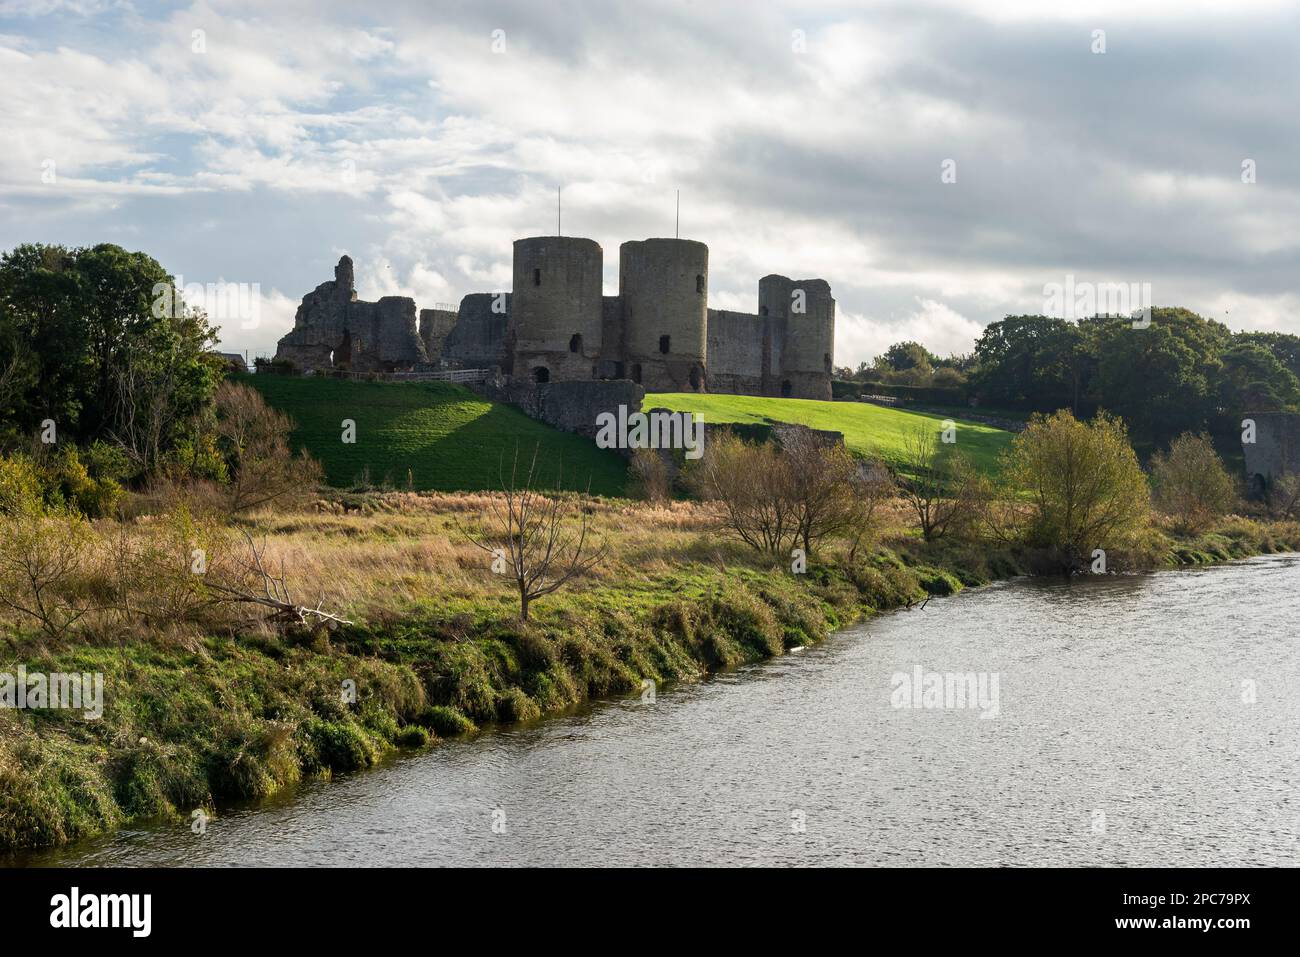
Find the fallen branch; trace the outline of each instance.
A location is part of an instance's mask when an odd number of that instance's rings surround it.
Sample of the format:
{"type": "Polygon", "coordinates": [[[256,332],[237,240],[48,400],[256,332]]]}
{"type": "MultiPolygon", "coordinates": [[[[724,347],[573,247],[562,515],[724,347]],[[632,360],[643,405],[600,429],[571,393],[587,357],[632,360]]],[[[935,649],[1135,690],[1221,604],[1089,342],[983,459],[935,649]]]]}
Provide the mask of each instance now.
{"type": "Polygon", "coordinates": [[[234,602],[258,605],[271,609],[273,613],[269,620],[286,624],[302,626],[325,623],[335,626],[342,624],[351,625],[352,621],[322,609],[323,597],[319,599],[315,607],[300,604],[294,601],[287,583],[282,559],[278,576],[267,571],[264,561],[266,543],[259,549],[247,530],[241,530],[249,546],[250,558],[246,571],[261,583],[261,593],[254,590],[256,586],[243,587],[210,582],[207,587],[234,602]]]}

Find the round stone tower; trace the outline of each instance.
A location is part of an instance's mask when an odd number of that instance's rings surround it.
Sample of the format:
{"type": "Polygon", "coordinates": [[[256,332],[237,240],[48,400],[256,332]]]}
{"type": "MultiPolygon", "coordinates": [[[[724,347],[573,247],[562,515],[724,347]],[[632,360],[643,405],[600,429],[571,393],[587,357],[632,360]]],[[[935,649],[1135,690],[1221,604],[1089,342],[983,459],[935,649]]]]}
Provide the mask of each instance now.
{"type": "Polygon", "coordinates": [[[772,394],[796,398],[830,400],[834,345],[835,305],[828,282],[821,279],[792,280],[784,276],[770,275],[760,280],[759,289],[760,315],[773,317],[773,324],[780,342],[779,364],[773,363],[773,383],[769,390],[772,394]]]}
{"type": "Polygon", "coordinates": [[[594,379],[601,351],[603,254],[600,246],[591,239],[555,236],[520,239],[513,243],[513,293],[511,298],[510,317],[513,363],[512,374],[517,378],[530,376],[536,381],[594,379]]]}
{"type": "Polygon", "coordinates": [[[657,239],[624,242],[620,248],[620,296],[622,300],[624,329],[624,375],[649,391],[706,391],[708,246],[693,240],[657,239]]]}

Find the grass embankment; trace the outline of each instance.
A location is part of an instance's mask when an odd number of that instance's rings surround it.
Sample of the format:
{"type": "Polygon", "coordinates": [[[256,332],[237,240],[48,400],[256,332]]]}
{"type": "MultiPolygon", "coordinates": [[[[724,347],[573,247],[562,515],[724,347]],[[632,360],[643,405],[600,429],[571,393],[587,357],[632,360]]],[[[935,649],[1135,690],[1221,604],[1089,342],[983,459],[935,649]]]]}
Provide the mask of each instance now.
{"type": "MultiPolygon", "coordinates": [[[[285,635],[255,629],[216,635],[178,626],[167,633],[94,623],[77,635],[54,642],[0,621],[0,671],[103,672],[105,679],[104,715],[96,722],[59,710],[0,710],[0,849],[54,845],[103,832],[131,820],[170,816],[181,827],[194,808],[269,795],[303,778],[352,771],[371,765],[396,746],[415,746],[497,722],[529,720],[566,710],[588,699],[638,692],[643,680],[686,681],[815,641],[865,615],[1020,572],[1015,555],[986,544],[920,543],[892,507],[882,546],[856,569],[829,558],[802,575],[719,536],[705,507],[685,502],[659,507],[622,501],[598,501],[591,520],[611,551],[587,579],[534,605],[535,620],[522,625],[507,582],[489,573],[486,556],[457,531],[482,520],[489,496],[392,493],[363,499],[361,513],[322,501],[318,511],[261,517],[250,524],[303,597],[327,596],[326,605],[358,621],[331,633],[285,635]],[[355,682],[355,703],[342,694],[346,681],[355,682]]],[[[1300,529],[1233,520],[1210,535],[1163,546],[1166,565],[1300,548],[1300,529]]]]}
{"type": "Polygon", "coordinates": [[[290,415],[296,423],[293,445],[307,448],[323,465],[328,483],[339,488],[363,486],[442,491],[500,489],[500,464],[504,455],[507,469],[517,447],[525,464],[540,444],[539,472],[544,483],[553,484],[556,468],[562,467],[565,488],[585,489],[589,478],[593,494],[622,495],[626,478],[626,461],[616,453],[598,448],[590,440],[554,429],[530,418],[512,406],[491,402],[461,386],[449,383],[387,383],[270,375],[251,375],[238,378],[256,387],[270,405],[290,415]],[[341,440],[345,418],[356,422],[356,442],[348,445],[341,440]]]}
{"type": "MultiPolygon", "coordinates": [[[[838,402],[716,394],[656,393],[646,395],[643,409],[658,408],[701,413],[707,423],[767,424],[773,422],[799,423],[812,428],[842,432],[848,449],[860,455],[878,457],[893,467],[906,471],[903,461],[904,441],[919,424],[930,423],[938,433],[945,417],[856,402],[838,402]]],[[[988,425],[954,419],[958,425],[958,445],[981,471],[991,473],[996,470],[998,457],[1011,443],[1014,434],[988,425]]]]}
{"type": "Polygon", "coordinates": [[[54,642],[0,621],[0,671],[101,672],[105,675],[104,716],[89,723],[78,713],[55,710],[0,710],[0,848],[54,845],[102,832],[130,820],[161,816],[187,817],[197,806],[269,795],[303,777],[365,768],[395,746],[561,711],[592,698],[640,691],[641,683],[689,680],[812,642],[866,614],[1014,570],[961,572],[933,567],[912,546],[888,548],[855,572],[815,564],[802,576],[719,537],[705,508],[690,502],[657,507],[624,501],[597,501],[591,518],[610,554],[583,582],[534,604],[534,620],[523,626],[507,582],[489,572],[490,558],[463,538],[457,527],[476,524],[485,513],[489,496],[394,493],[366,498],[364,515],[321,502],[322,511],[259,518],[252,531],[267,538],[269,563],[283,561],[297,592],[314,603],[318,594],[359,623],[330,633],[294,636],[263,632],[215,635],[179,627],[168,634],[106,623],[54,642]],[[357,703],[346,703],[340,689],[346,679],[356,681],[357,703]]]}

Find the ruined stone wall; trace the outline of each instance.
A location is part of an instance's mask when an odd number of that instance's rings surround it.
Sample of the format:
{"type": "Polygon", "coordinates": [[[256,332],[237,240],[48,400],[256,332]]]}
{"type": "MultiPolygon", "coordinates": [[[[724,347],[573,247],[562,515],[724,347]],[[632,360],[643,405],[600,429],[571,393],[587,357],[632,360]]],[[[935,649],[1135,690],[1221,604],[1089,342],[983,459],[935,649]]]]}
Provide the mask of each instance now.
{"type": "Polygon", "coordinates": [[[1253,419],[1256,425],[1255,443],[1243,443],[1247,482],[1251,492],[1256,494],[1266,490],[1281,475],[1300,472],[1300,414],[1284,412],[1246,413],[1242,419],[1253,419]]]}
{"type": "Polygon", "coordinates": [[[465,296],[460,303],[457,321],[444,340],[440,359],[454,368],[498,368],[508,372],[510,365],[508,330],[512,298],[510,293],[477,293],[465,296]],[[505,311],[493,311],[497,302],[505,311]]]}
{"type": "MultiPolygon", "coordinates": [[[[426,365],[428,361],[417,327],[417,315],[415,301],[408,297],[386,296],[375,302],[355,300],[348,304],[346,321],[350,338],[350,370],[358,372],[385,372],[412,371],[419,365],[426,365]]],[[[339,354],[335,350],[335,364],[339,365],[339,354]]]]}
{"type": "Polygon", "coordinates": [[[709,309],[707,315],[708,390],[712,392],[739,394],[763,394],[770,326],[762,316],[731,311],[709,309]]]}
{"type": "Polygon", "coordinates": [[[629,414],[640,410],[645,393],[644,388],[627,380],[553,382],[542,384],[517,378],[503,383],[486,383],[473,388],[491,399],[515,405],[531,417],[561,430],[594,438],[598,430],[597,419],[602,412],[617,414],[620,405],[626,406],[629,414]]]}
{"type": "Polygon", "coordinates": [[[437,364],[442,356],[444,343],[447,336],[458,321],[458,313],[453,310],[433,309],[421,309],[419,315],[419,334],[425,346],[426,355],[431,363],[437,364]]]}
{"type": "Polygon", "coordinates": [[[427,362],[427,354],[417,328],[415,302],[408,297],[385,297],[376,302],[359,301],[355,296],[353,261],[345,254],[336,266],[334,280],[322,284],[304,296],[295,316],[295,326],[278,342],[276,358],[292,362],[301,372],[338,368],[364,372],[385,371],[410,371],[427,362]]]}

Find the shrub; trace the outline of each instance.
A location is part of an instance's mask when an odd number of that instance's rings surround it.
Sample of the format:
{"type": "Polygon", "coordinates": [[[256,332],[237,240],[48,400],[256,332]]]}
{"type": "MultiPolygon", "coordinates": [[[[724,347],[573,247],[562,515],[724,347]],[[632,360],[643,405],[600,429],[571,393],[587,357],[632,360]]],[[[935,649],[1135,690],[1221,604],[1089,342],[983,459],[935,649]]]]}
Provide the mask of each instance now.
{"type": "MultiPolygon", "coordinates": [[[[123,493],[121,485],[112,477],[94,477],[75,446],[66,446],[54,457],[48,469],[48,482],[54,493],[47,493],[47,498],[52,498],[59,503],[64,503],[89,517],[102,517],[113,513],[123,493]]],[[[98,457],[102,460],[104,456],[102,450],[98,457]]],[[[102,448],[106,447],[104,443],[96,443],[102,448]]]]}
{"type": "Polygon", "coordinates": [[[771,443],[751,444],[737,437],[729,431],[724,431],[709,442],[704,456],[692,463],[687,473],[687,482],[696,496],[704,500],[716,502],[721,508],[721,526],[758,551],[773,555],[785,556],[799,529],[796,505],[789,493],[789,484],[785,479],[786,462],[771,443]]]}
{"type": "Polygon", "coordinates": [[[213,627],[229,624],[230,614],[225,595],[213,589],[212,585],[234,584],[244,571],[237,556],[240,547],[231,530],[212,518],[194,514],[182,503],[138,526],[118,526],[118,538],[111,544],[108,574],[114,596],[113,607],[128,620],[139,620],[155,626],[187,621],[213,627]]]}
{"type": "MultiPolygon", "coordinates": [[[[93,475],[75,446],[67,446],[39,460],[20,454],[0,459],[0,515],[11,514],[26,509],[71,508],[91,518],[112,514],[124,491],[112,474],[93,475]]],[[[95,443],[101,449],[88,460],[103,463],[105,444],[95,443]]]]}
{"type": "Polygon", "coordinates": [[[27,508],[0,522],[0,606],[34,622],[48,638],[59,638],[90,610],[93,603],[84,595],[84,574],[88,551],[96,538],[84,518],[71,511],[46,512],[27,508]]]}
{"type": "Polygon", "coordinates": [[[20,454],[7,457],[0,457],[0,516],[10,515],[41,508],[43,500],[41,474],[29,457],[20,454]]]}
{"type": "Polygon", "coordinates": [[[1079,422],[1067,409],[1048,417],[1034,415],[1025,431],[1017,435],[1004,461],[1003,476],[1011,489],[1027,489],[1032,501],[1023,533],[1026,544],[1050,557],[1051,563],[1064,570],[1073,572],[1090,564],[1094,550],[1121,552],[1139,546],[1149,523],[1149,490],[1122,421],[1101,413],[1090,423],[1079,422]]]}
{"type": "Polygon", "coordinates": [[[631,476],[630,491],[635,496],[651,502],[660,503],[672,498],[672,477],[669,462],[656,450],[645,448],[637,448],[633,452],[629,466],[629,471],[631,476]]]}
{"type": "Polygon", "coordinates": [[[1172,442],[1167,453],[1153,455],[1151,462],[1151,471],[1154,488],[1153,499],[1159,510],[1173,519],[1180,531],[1199,532],[1233,509],[1238,501],[1236,484],[1215,452],[1209,436],[1184,433],[1172,442]]]}

